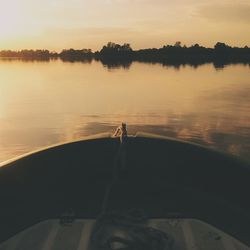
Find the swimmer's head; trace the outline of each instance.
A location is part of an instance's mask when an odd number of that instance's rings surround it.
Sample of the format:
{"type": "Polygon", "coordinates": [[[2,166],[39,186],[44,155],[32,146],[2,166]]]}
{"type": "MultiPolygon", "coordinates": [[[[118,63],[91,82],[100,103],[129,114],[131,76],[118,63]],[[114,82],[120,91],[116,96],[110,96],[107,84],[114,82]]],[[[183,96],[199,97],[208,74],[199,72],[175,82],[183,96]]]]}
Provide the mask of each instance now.
{"type": "Polygon", "coordinates": [[[125,129],[126,129],[126,123],[122,123],[122,128],[125,129]]]}

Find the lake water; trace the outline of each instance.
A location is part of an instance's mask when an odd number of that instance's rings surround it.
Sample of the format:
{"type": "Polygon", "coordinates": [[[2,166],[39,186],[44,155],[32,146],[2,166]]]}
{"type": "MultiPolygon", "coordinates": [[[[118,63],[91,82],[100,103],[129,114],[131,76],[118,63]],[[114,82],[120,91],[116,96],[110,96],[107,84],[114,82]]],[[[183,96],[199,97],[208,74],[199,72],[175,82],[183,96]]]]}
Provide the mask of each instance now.
{"type": "Polygon", "coordinates": [[[143,131],[172,137],[194,142],[221,150],[238,156],[250,161],[250,67],[245,65],[230,65],[217,70],[212,64],[207,64],[196,67],[188,66],[174,67],[155,64],[134,62],[128,67],[106,67],[99,62],[94,61],[90,63],[53,61],[47,62],[26,62],[15,60],[0,60],[0,162],[18,155],[53,144],[83,138],[84,136],[103,132],[113,132],[116,126],[123,122],[127,122],[129,134],[134,134],[139,131],[143,131]]]}

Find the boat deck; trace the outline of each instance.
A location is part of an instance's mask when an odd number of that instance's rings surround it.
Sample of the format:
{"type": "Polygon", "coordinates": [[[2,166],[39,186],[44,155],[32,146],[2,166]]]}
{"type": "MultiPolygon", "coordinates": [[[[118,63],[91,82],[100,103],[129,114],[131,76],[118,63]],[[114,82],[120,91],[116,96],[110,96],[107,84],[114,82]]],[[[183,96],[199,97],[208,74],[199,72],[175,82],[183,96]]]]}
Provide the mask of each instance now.
{"type": "MultiPolygon", "coordinates": [[[[96,221],[92,219],[77,219],[69,223],[61,223],[61,220],[54,219],[42,222],[31,227],[13,237],[0,245],[0,250],[22,250],[26,249],[39,250],[90,250],[89,245],[92,230],[96,221]]],[[[165,233],[168,237],[169,241],[169,249],[174,250],[224,250],[246,250],[250,248],[215,228],[198,220],[190,219],[154,219],[152,220],[148,220],[147,227],[153,228],[165,233]]],[[[110,233],[106,229],[105,234],[110,233]]],[[[118,230],[115,234],[119,235],[118,230]]]]}

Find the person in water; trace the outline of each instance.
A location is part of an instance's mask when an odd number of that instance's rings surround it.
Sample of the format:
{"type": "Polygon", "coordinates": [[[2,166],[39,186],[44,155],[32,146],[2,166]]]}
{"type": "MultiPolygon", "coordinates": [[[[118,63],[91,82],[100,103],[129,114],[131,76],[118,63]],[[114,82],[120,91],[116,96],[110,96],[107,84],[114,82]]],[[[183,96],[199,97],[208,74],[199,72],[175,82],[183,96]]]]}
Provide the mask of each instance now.
{"type": "Polygon", "coordinates": [[[123,143],[125,142],[127,135],[127,131],[126,124],[124,123],[122,123],[121,126],[118,126],[114,134],[112,135],[115,137],[120,137],[120,142],[123,143]]]}
{"type": "Polygon", "coordinates": [[[118,172],[116,173],[119,175],[118,171],[122,170],[122,171],[125,170],[126,166],[127,144],[127,131],[126,124],[124,123],[122,123],[116,130],[114,134],[113,133],[113,137],[119,137],[120,139],[120,145],[118,153],[116,159],[116,165],[119,166],[121,166],[116,169],[118,172]]]}

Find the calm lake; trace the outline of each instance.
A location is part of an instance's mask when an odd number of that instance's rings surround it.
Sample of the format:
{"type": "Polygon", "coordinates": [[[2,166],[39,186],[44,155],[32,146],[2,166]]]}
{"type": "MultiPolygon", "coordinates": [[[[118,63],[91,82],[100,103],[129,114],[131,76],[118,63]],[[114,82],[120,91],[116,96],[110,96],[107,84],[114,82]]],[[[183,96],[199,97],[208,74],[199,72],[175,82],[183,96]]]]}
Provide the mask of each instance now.
{"type": "Polygon", "coordinates": [[[246,65],[229,65],[220,69],[216,69],[213,64],[206,64],[196,67],[186,65],[178,68],[156,64],[134,62],[128,67],[108,67],[99,62],[94,61],[90,63],[53,61],[47,62],[27,62],[15,60],[0,60],[0,162],[21,154],[53,144],[82,138],[88,135],[104,132],[113,132],[121,122],[127,122],[129,135],[141,131],[153,133],[194,142],[239,156],[250,161],[250,67],[246,65]]]}

